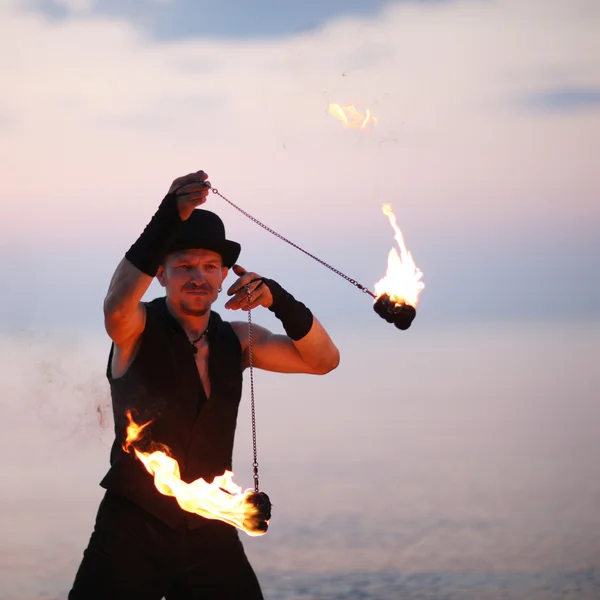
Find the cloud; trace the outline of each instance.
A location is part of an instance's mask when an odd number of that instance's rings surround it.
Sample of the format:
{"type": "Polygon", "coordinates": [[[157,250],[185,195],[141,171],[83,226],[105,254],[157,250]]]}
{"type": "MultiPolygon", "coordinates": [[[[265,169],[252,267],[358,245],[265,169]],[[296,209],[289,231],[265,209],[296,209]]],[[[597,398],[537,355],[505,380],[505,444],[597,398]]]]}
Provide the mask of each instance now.
{"type": "Polygon", "coordinates": [[[58,7],[63,8],[69,13],[74,13],[78,14],[83,13],[89,13],[93,9],[96,2],[93,0],[51,0],[53,1],[49,4],[53,4],[58,7]]]}
{"type": "MultiPolygon", "coordinates": [[[[394,0],[329,0],[325,3],[318,0],[306,0],[301,3],[279,3],[268,0],[255,0],[250,3],[237,0],[222,0],[218,3],[200,2],[191,0],[37,0],[37,9],[52,18],[63,20],[83,12],[89,12],[98,17],[132,21],[142,28],[147,35],[157,40],[191,39],[201,36],[254,39],[269,37],[278,37],[313,31],[322,27],[329,21],[345,17],[363,17],[377,14],[386,6],[394,4],[394,0]]],[[[431,0],[408,0],[419,3],[427,3],[431,0]]]]}
{"type": "Polygon", "coordinates": [[[527,105],[536,109],[560,112],[587,109],[596,109],[600,108],[600,87],[598,88],[560,88],[543,91],[530,95],[526,100],[527,105]]]}

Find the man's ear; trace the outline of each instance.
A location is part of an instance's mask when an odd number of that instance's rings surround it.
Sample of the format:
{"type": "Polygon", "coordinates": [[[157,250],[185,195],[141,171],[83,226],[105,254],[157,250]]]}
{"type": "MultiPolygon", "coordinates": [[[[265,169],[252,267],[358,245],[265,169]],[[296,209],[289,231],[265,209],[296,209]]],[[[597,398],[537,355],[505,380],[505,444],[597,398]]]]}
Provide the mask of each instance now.
{"type": "Polygon", "coordinates": [[[224,281],[228,275],[229,269],[228,267],[223,266],[222,269],[222,280],[224,281]]]}
{"type": "Polygon", "coordinates": [[[161,264],[158,268],[158,269],[155,276],[156,278],[159,282],[162,287],[166,287],[166,276],[164,264],[161,264]]]}

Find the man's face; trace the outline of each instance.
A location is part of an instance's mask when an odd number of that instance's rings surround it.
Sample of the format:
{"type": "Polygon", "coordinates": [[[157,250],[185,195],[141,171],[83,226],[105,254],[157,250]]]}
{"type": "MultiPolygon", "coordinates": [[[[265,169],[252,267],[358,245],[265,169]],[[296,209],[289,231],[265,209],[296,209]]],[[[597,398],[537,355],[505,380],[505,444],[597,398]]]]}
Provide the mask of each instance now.
{"type": "Polygon", "coordinates": [[[223,266],[222,257],[214,251],[201,249],[191,249],[170,254],[157,272],[157,279],[166,289],[166,294],[173,307],[185,314],[191,316],[202,316],[208,312],[218,296],[218,291],[228,272],[228,268],[223,266]]]}

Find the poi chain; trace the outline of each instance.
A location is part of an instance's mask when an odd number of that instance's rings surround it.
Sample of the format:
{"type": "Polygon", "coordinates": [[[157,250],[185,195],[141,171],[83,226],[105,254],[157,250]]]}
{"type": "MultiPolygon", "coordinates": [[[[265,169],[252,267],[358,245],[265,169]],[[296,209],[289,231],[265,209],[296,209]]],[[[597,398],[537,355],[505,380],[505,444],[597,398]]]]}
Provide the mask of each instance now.
{"type": "Polygon", "coordinates": [[[253,465],[254,491],[259,493],[259,478],[258,473],[257,450],[256,431],[255,408],[254,380],[253,371],[253,345],[252,330],[251,307],[251,293],[248,283],[245,287],[247,297],[248,309],[248,359],[250,375],[251,410],[252,443],[253,445],[253,465]]]}
{"type": "Polygon", "coordinates": [[[213,187],[207,182],[204,184],[211,189],[214,194],[216,194],[241,213],[264,229],[290,245],[326,267],[355,286],[360,290],[376,299],[378,297],[365,286],[338,270],[321,259],[310,253],[291,241],[267,226],[235,204],[227,198],[221,194],[217,188],[213,187]]]}
{"type": "Polygon", "coordinates": [[[374,298],[375,302],[373,308],[377,315],[400,330],[405,330],[409,328],[416,315],[415,307],[401,300],[400,302],[394,300],[387,291],[378,296],[366,287],[314,255],[305,250],[269,227],[232,202],[222,194],[207,181],[203,184],[249,219],[278,238],[300,251],[329,269],[355,286],[360,290],[374,298]]]}

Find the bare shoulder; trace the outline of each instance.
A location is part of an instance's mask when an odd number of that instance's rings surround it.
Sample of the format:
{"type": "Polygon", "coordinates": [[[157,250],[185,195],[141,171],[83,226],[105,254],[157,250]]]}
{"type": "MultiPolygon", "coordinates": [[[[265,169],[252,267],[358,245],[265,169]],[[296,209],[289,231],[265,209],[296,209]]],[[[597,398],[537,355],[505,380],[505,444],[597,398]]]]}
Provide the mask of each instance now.
{"type": "MultiPolygon", "coordinates": [[[[241,321],[231,321],[230,323],[240,342],[244,351],[248,347],[249,332],[249,326],[247,322],[241,321]]],[[[273,335],[268,329],[254,323],[253,322],[251,331],[253,342],[258,343],[273,335]]]]}
{"type": "Polygon", "coordinates": [[[240,321],[233,321],[229,322],[237,336],[241,339],[242,337],[247,336],[248,328],[248,323],[240,321]]]}
{"type": "Polygon", "coordinates": [[[248,336],[248,323],[239,321],[231,321],[230,324],[243,347],[244,347],[244,342],[248,343],[247,342],[248,336]]]}

